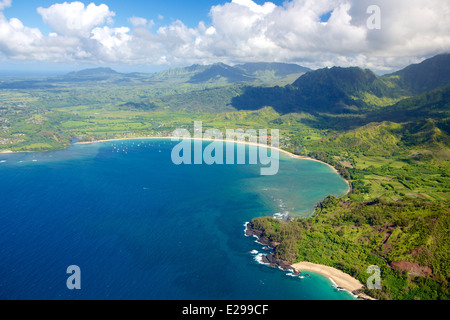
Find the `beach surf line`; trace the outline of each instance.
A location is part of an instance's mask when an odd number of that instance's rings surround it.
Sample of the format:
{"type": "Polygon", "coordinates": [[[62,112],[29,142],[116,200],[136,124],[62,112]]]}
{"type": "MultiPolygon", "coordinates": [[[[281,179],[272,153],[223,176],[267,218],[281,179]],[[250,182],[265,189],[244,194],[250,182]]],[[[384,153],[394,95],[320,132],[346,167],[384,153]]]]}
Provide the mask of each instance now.
{"type": "Polygon", "coordinates": [[[179,142],[172,150],[171,157],[174,164],[179,165],[183,164],[188,165],[200,165],[202,164],[211,165],[215,164],[220,165],[232,165],[236,164],[241,165],[247,164],[247,159],[245,146],[242,142],[247,142],[257,148],[249,148],[248,164],[253,165],[261,165],[260,171],[261,175],[276,175],[279,170],[279,130],[275,129],[271,129],[270,136],[267,129],[260,129],[259,131],[252,129],[245,131],[241,129],[227,129],[225,135],[219,129],[207,129],[203,135],[203,123],[200,121],[194,121],[194,133],[193,137],[187,129],[176,129],[172,134],[171,138],[173,142],[179,142]],[[239,142],[237,146],[237,153],[234,144],[229,143],[224,146],[223,141],[230,142],[239,142]],[[203,141],[211,141],[211,143],[203,149],[203,141]],[[192,148],[193,150],[193,158],[192,157],[192,148]]]}

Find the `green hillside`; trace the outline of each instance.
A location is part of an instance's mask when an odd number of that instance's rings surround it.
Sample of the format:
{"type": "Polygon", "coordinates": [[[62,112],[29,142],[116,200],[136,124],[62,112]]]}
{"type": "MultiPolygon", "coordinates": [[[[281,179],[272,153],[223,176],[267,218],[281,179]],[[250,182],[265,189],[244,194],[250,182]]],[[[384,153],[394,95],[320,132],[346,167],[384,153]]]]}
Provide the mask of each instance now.
{"type": "Polygon", "coordinates": [[[444,119],[450,117],[450,85],[446,85],[446,86],[409,98],[402,100],[397,103],[382,110],[378,110],[367,115],[368,120],[378,121],[386,119],[400,122],[411,121],[430,118],[437,119],[444,119]]]}
{"type": "Polygon", "coordinates": [[[222,79],[227,82],[233,83],[238,82],[251,82],[256,80],[255,78],[248,75],[242,70],[228,66],[222,63],[218,63],[209,67],[205,70],[192,76],[189,81],[191,83],[198,83],[214,81],[219,81],[222,79]]]}
{"type": "Polygon", "coordinates": [[[366,293],[378,299],[411,300],[415,299],[432,300],[450,298],[448,287],[450,276],[449,260],[450,252],[448,229],[450,225],[450,144],[449,119],[441,120],[429,119],[405,123],[386,122],[369,124],[356,129],[343,132],[328,132],[319,139],[303,139],[303,153],[333,165],[352,185],[352,192],[342,198],[330,197],[320,204],[311,218],[286,222],[266,217],[253,219],[251,226],[279,245],[274,248],[275,258],[290,263],[308,261],[335,267],[357,278],[364,284],[368,280],[367,266],[378,265],[382,271],[382,290],[365,290],[366,293]]]}
{"type": "Polygon", "coordinates": [[[390,81],[407,92],[411,95],[416,95],[442,87],[450,83],[450,54],[442,54],[423,61],[422,63],[411,65],[401,70],[383,77],[383,79],[390,81]]]}
{"type": "Polygon", "coordinates": [[[233,101],[233,106],[238,109],[250,110],[266,106],[271,106],[281,113],[299,112],[341,114],[353,114],[364,113],[377,107],[393,104],[403,98],[402,91],[376,75],[371,71],[358,68],[348,68],[332,67],[309,72],[303,75],[292,84],[284,87],[247,87],[243,95],[236,97],[233,101]]]}

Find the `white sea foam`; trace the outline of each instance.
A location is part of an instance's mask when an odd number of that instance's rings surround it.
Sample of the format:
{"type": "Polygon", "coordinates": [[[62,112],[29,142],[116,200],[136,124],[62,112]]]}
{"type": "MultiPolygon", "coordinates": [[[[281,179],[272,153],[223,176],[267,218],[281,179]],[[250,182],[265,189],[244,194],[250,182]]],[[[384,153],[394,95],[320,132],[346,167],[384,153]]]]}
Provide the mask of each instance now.
{"type": "Polygon", "coordinates": [[[341,291],[345,291],[349,292],[348,291],[338,286],[334,280],[330,278],[329,279],[332,283],[332,285],[336,290],[341,291]]]}
{"type": "Polygon", "coordinates": [[[281,220],[287,220],[289,216],[289,212],[287,211],[282,212],[284,213],[275,213],[273,216],[273,218],[281,220]]]}
{"type": "Polygon", "coordinates": [[[260,253],[256,250],[253,250],[252,249],[251,254],[256,255],[260,253]]]}
{"type": "Polygon", "coordinates": [[[1,160],[0,163],[4,163],[8,161],[6,160],[1,160]]]}
{"type": "Polygon", "coordinates": [[[334,282],[334,280],[330,278],[328,279],[332,282],[332,286],[336,288],[339,286],[334,282]]]}
{"type": "Polygon", "coordinates": [[[248,237],[247,233],[248,229],[248,226],[250,222],[246,222],[244,225],[245,229],[244,230],[244,234],[247,238],[248,237]]]}
{"type": "Polygon", "coordinates": [[[284,200],[280,199],[276,198],[277,199],[273,199],[277,202],[278,202],[279,209],[280,208],[286,208],[286,206],[283,201],[284,200]]]}
{"type": "Polygon", "coordinates": [[[266,265],[270,265],[267,263],[263,262],[263,257],[267,255],[265,255],[260,253],[261,254],[257,254],[254,258],[254,260],[258,262],[259,264],[266,265]]]}
{"type": "Polygon", "coordinates": [[[277,268],[282,271],[290,271],[288,270],[287,270],[278,265],[277,268]]]}

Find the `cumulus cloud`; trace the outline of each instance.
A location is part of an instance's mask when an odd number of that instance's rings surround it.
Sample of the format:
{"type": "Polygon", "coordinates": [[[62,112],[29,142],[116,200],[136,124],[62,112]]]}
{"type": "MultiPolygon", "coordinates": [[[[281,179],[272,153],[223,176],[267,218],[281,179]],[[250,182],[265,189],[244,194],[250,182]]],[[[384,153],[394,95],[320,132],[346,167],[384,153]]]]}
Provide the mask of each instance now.
{"type": "Polygon", "coordinates": [[[139,17],[132,17],[128,19],[131,24],[135,27],[140,27],[138,26],[144,27],[146,26],[148,22],[147,19],[139,17]]]}
{"type": "Polygon", "coordinates": [[[270,2],[259,4],[251,0],[234,0],[210,7],[211,24],[207,25],[201,21],[195,28],[189,28],[181,21],[177,20],[153,30],[154,21],[139,17],[128,17],[129,26],[114,26],[115,13],[105,4],[96,5],[92,3],[86,6],[80,2],[55,4],[47,8],[38,7],[37,11],[53,31],[46,37],[39,29],[26,27],[18,18],[7,20],[1,12],[11,5],[11,0],[0,0],[0,53],[9,58],[57,61],[77,61],[95,63],[107,63],[187,65],[193,63],[209,63],[216,62],[235,63],[247,61],[270,61],[293,62],[314,68],[336,65],[347,66],[355,65],[376,70],[395,69],[439,53],[450,51],[450,2],[437,0],[327,0],[289,0],[278,6],[270,2]],[[367,9],[372,4],[381,8],[381,30],[367,28],[367,9]]]}
{"type": "Polygon", "coordinates": [[[12,0],[3,0],[1,1],[0,2],[0,11],[2,11],[6,8],[11,6],[12,0]]]}
{"type": "Polygon", "coordinates": [[[131,30],[127,27],[111,28],[107,26],[101,27],[103,28],[98,27],[93,30],[90,39],[95,40],[101,46],[101,50],[98,53],[98,57],[107,61],[125,61],[129,60],[132,56],[132,50],[128,47],[127,43],[130,41],[131,37],[128,33],[131,30]]]}
{"type": "Polygon", "coordinates": [[[349,66],[354,65],[380,70],[398,68],[436,54],[450,51],[450,21],[447,17],[450,12],[450,2],[437,0],[422,1],[418,0],[297,0],[286,1],[282,6],[275,6],[269,2],[259,5],[250,0],[234,0],[223,5],[214,6],[210,13],[215,35],[208,37],[209,49],[217,55],[240,61],[249,60],[267,60],[297,62],[314,68],[333,65],[349,66]],[[372,5],[377,5],[381,11],[381,30],[372,30],[367,27],[367,21],[371,15],[367,13],[367,8],[372,5]],[[330,15],[328,21],[323,21],[323,16],[330,15]]]}
{"type": "Polygon", "coordinates": [[[49,25],[57,34],[64,36],[82,36],[86,37],[90,35],[91,31],[95,26],[102,25],[107,21],[111,22],[111,18],[116,14],[109,10],[108,6],[104,4],[98,5],[98,6],[92,3],[85,7],[84,3],[76,1],[71,3],[54,4],[48,8],[38,7],[37,11],[42,17],[43,21],[49,25]]]}

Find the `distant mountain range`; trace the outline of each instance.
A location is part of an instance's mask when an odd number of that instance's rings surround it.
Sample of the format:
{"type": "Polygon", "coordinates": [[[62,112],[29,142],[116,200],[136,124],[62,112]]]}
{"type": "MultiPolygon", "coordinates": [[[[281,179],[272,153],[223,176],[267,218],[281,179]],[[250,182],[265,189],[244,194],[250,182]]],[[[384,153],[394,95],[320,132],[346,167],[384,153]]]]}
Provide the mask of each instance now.
{"type": "Polygon", "coordinates": [[[193,75],[188,82],[193,83],[197,83],[224,80],[231,83],[262,81],[269,78],[274,80],[293,75],[297,75],[304,74],[312,70],[311,69],[294,64],[276,63],[246,63],[232,67],[222,63],[213,64],[213,65],[206,66],[188,67],[189,70],[201,71],[193,75]]]}
{"type": "MultiPolygon", "coordinates": [[[[231,84],[240,83],[275,82],[284,78],[298,76],[290,83],[301,92],[297,93],[302,104],[315,104],[319,110],[325,109],[321,105],[331,99],[337,100],[344,105],[350,106],[363,107],[358,101],[368,99],[367,95],[374,96],[380,98],[385,97],[394,98],[402,96],[412,96],[436,89],[450,83],[450,54],[442,54],[426,60],[419,64],[415,64],[393,73],[382,76],[378,76],[368,69],[364,70],[357,67],[343,68],[337,67],[314,70],[295,64],[279,63],[248,63],[231,66],[221,63],[209,65],[194,65],[182,68],[175,68],[153,74],[137,73],[120,73],[110,68],[95,68],[72,72],[57,78],[61,81],[114,81],[130,79],[134,81],[153,82],[164,82],[171,81],[179,83],[183,82],[195,84],[204,83],[227,83],[231,84]]],[[[51,81],[52,77],[46,80],[51,81]]]]}
{"type": "Polygon", "coordinates": [[[222,63],[218,63],[205,67],[207,68],[198,68],[195,70],[204,69],[204,70],[200,72],[193,75],[188,82],[193,83],[200,83],[204,82],[217,81],[223,79],[227,81],[232,83],[239,82],[251,82],[257,79],[251,75],[246,73],[243,69],[232,67],[222,63]]]}
{"type": "Polygon", "coordinates": [[[132,73],[127,74],[119,73],[110,68],[101,68],[87,69],[69,73],[59,79],[69,81],[116,81],[120,78],[126,78],[135,80],[163,82],[183,82],[195,84],[204,83],[230,83],[246,83],[259,82],[278,81],[290,76],[299,76],[312,70],[295,64],[277,63],[248,63],[232,66],[220,63],[209,65],[194,65],[182,68],[175,68],[154,74],[132,73]]]}
{"type": "Polygon", "coordinates": [[[194,65],[182,68],[175,68],[153,74],[139,73],[120,73],[110,68],[97,68],[71,72],[64,76],[0,81],[0,89],[52,89],[77,83],[88,88],[95,85],[132,86],[136,85],[154,89],[155,94],[130,97],[124,105],[145,110],[156,110],[168,107],[172,110],[193,110],[219,113],[224,111],[243,110],[257,110],[269,106],[281,114],[303,112],[322,117],[320,122],[328,121],[337,115],[359,115],[349,123],[340,118],[338,123],[342,126],[388,120],[399,121],[407,121],[428,117],[435,119],[443,119],[450,116],[450,54],[442,54],[384,76],[378,76],[370,70],[357,67],[342,68],[337,67],[312,70],[295,64],[279,63],[248,63],[232,66],[221,63],[209,65],[194,65]]]}
{"type": "Polygon", "coordinates": [[[71,72],[66,75],[66,77],[87,77],[103,75],[116,75],[121,74],[110,68],[105,68],[99,67],[101,68],[83,69],[85,70],[71,72]]]}
{"type": "Polygon", "coordinates": [[[109,68],[88,69],[70,73],[60,78],[61,81],[101,81],[117,83],[136,83],[161,84],[174,83],[221,85],[212,91],[198,91],[185,94],[185,98],[181,95],[170,95],[159,100],[147,99],[133,104],[157,109],[159,104],[168,105],[175,109],[183,107],[196,109],[221,112],[224,105],[240,110],[257,110],[267,106],[273,107],[278,113],[306,112],[314,115],[365,114],[365,122],[391,120],[405,121],[426,117],[441,119],[449,116],[450,86],[450,54],[442,54],[384,76],[378,76],[370,70],[357,67],[342,68],[336,67],[313,70],[295,64],[277,63],[248,63],[232,66],[221,63],[209,65],[194,65],[183,68],[176,68],[153,74],[132,73],[128,74],[119,73],[109,68]],[[216,101],[210,106],[211,96],[222,97],[224,102],[216,101]],[[219,88],[224,86],[240,84],[239,89],[219,88]],[[285,80],[286,85],[275,85],[285,80]]]}

